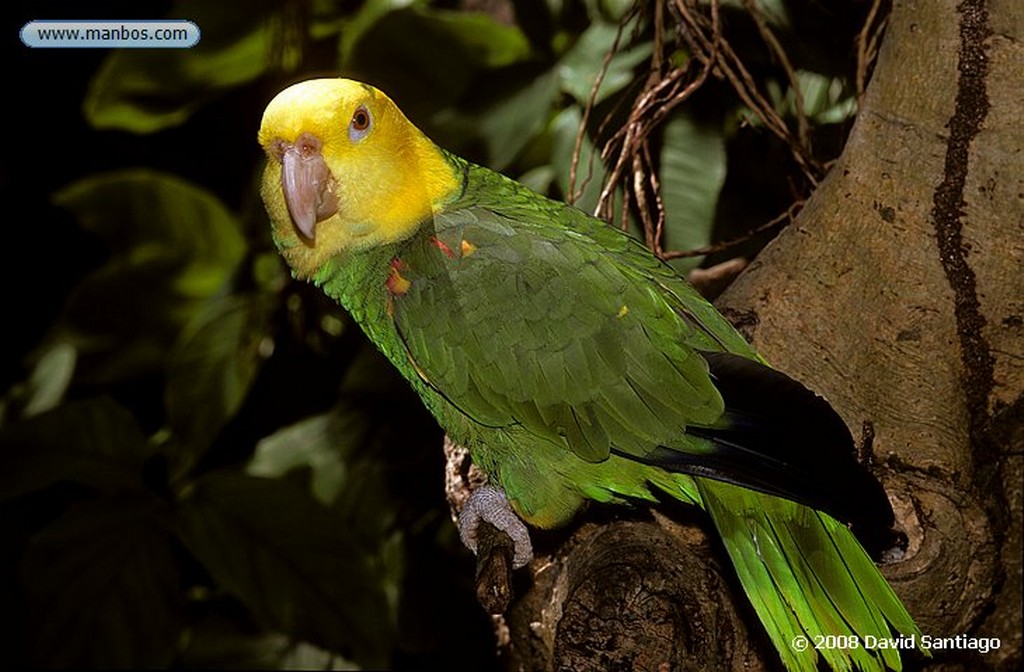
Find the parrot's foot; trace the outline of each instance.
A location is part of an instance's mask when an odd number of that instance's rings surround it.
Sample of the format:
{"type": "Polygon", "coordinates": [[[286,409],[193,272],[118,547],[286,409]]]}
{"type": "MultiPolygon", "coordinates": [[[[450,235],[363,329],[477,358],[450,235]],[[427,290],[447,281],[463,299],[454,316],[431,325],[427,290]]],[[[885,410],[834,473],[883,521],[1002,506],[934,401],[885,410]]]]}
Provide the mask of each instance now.
{"type": "Polygon", "coordinates": [[[467,547],[476,554],[478,550],[478,537],[480,522],[487,522],[508,536],[514,544],[514,552],[512,562],[513,568],[517,569],[528,564],[533,557],[532,545],[527,527],[513,511],[503,491],[493,486],[485,485],[473,491],[463,506],[459,518],[460,538],[467,547]]]}

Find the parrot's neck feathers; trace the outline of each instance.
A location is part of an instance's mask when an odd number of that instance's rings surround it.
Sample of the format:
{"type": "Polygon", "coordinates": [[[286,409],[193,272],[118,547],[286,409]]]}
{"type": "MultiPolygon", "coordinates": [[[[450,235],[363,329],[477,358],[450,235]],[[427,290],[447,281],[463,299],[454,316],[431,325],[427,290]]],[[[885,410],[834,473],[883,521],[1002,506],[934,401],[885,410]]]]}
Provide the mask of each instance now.
{"type": "Polygon", "coordinates": [[[453,157],[442,150],[415,128],[408,146],[410,170],[390,199],[372,214],[377,225],[378,235],[372,244],[386,244],[406,239],[443,206],[455,198],[461,191],[465,170],[460,168],[453,157]]]}

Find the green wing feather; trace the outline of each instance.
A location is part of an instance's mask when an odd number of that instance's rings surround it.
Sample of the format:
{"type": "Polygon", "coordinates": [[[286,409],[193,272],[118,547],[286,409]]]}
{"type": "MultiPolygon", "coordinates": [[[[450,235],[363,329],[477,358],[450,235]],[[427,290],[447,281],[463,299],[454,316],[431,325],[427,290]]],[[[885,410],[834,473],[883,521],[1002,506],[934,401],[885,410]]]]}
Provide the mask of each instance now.
{"type": "Polygon", "coordinates": [[[696,320],[687,306],[700,299],[631,240],[571,209],[544,213],[535,195],[518,209],[508,206],[522,195],[515,184],[499,182],[498,206],[490,207],[474,193],[463,198],[473,205],[455,206],[435,216],[432,230],[416,237],[400,254],[403,276],[411,282],[408,292],[395,298],[395,321],[412,357],[430,385],[478,423],[489,426],[523,425],[531,432],[562,444],[589,463],[607,459],[613,446],[629,455],[644,456],[659,446],[677,446],[697,453],[706,442],[685,437],[686,426],[714,426],[725,410],[699,351],[731,348],[756,356],[721,318],[696,320]],[[553,217],[572,219],[576,227],[552,226],[553,217]],[[686,304],[676,293],[686,293],[686,304]]]}

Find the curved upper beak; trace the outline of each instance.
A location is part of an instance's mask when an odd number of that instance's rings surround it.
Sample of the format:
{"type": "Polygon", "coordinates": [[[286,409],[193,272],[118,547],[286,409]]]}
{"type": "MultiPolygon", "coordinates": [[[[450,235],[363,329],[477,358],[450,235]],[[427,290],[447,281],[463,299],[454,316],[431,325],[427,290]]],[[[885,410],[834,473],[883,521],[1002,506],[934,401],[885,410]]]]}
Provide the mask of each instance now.
{"type": "Polygon", "coordinates": [[[290,217],[295,227],[304,238],[311,241],[315,238],[315,225],[336,213],[338,209],[338,197],[335,190],[336,182],[322,154],[322,143],[312,135],[304,133],[292,143],[280,142],[278,155],[282,166],[282,190],[290,217]]]}

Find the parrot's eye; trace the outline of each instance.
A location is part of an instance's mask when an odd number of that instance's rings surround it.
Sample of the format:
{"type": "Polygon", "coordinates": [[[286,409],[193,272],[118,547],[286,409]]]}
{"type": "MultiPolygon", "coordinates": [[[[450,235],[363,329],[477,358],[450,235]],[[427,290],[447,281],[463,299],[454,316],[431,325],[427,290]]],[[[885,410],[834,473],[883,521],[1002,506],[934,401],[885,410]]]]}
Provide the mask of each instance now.
{"type": "Polygon", "coordinates": [[[368,109],[364,106],[360,106],[354,112],[349,125],[348,132],[350,140],[353,142],[359,141],[368,134],[372,126],[372,119],[368,109]]]}

